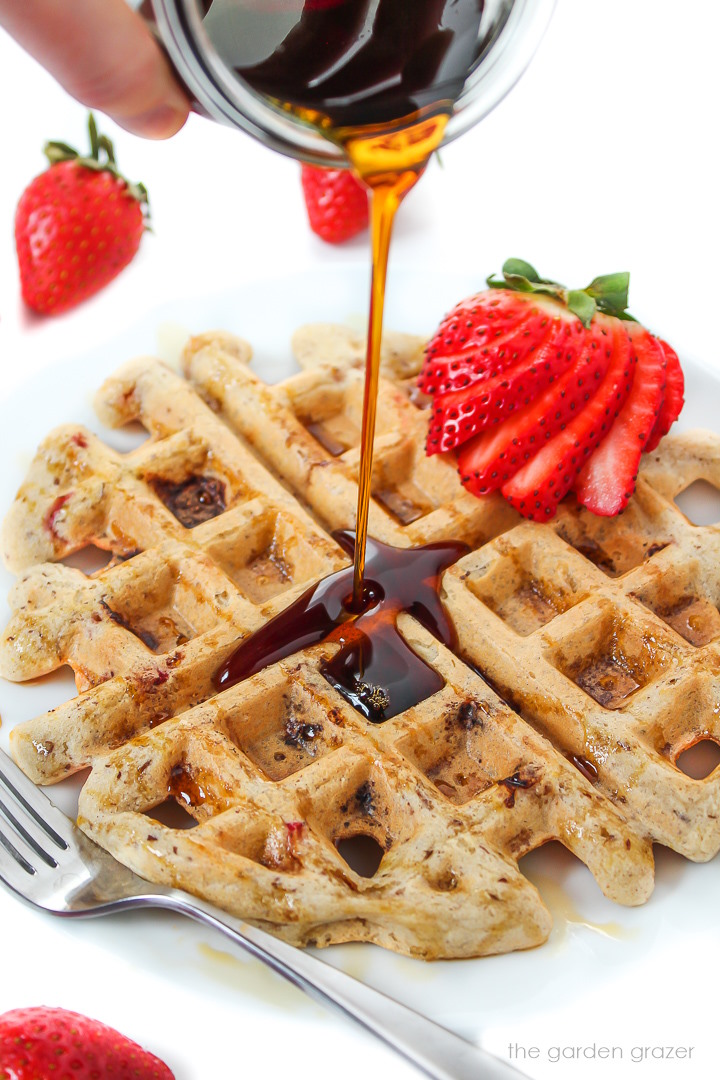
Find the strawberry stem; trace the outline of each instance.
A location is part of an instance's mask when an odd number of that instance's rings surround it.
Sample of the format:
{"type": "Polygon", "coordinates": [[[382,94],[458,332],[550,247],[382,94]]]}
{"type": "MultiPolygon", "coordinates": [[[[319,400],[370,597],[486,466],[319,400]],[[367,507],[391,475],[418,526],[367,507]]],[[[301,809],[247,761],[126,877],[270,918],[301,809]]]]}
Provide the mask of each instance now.
{"type": "Polygon", "coordinates": [[[539,293],[552,296],[576,315],[585,327],[588,327],[597,310],[624,320],[635,321],[627,310],[630,273],[620,272],[596,277],[584,290],[569,290],[559,283],[541,277],[532,265],[522,259],[510,258],[502,265],[503,278],[492,275],[486,279],[489,288],[499,288],[528,293],[539,293]]]}
{"type": "Polygon", "coordinates": [[[108,136],[99,133],[93,113],[88,114],[88,127],[90,146],[90,155],[82,155],[73,147],[61,141],[50,141],[45,144],[44,153],[51,167],[56,164],[67,161],[74,161],[79,165],[94,171],[106,171],[124,182],[129,195],[137,200],[143,208],[146,222],[146,228],[150,229],[150,214],[148,194],[145,184],[131,182],[118,171],[113,144],[108,136]]]}
{"type": "Polygon", "coordinates": [[[93,113],[90,111],[88,119],[88,126],[91,148],[91,155],[94,161],[99,161],[99,149],[100,151],[97,128],[93,113]]]}

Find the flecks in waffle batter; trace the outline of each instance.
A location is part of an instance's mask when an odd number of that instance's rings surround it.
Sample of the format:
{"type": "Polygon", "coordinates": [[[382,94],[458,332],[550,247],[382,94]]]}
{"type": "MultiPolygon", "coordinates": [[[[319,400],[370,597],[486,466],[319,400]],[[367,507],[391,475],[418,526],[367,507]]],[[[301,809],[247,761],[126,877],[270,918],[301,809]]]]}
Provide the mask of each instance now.
{"type": "Polygon", "coordinates": [[[719,778],[693,781],[674,765],[682,750],[704,738],[718,738],[719,529],[691,526],[671,500],[697,477],[720,485],[720,438],[702,433],[668,438],[644,465],[636,497],[621,519],[599,519],[567,503],[551,526],[523,523],[498,496],[479,501],[462,490],[452,460],[424,457],[425,403],[411,382],[423,355],[419,338],[387,335],[378,422],[370,534],[399,548],[453,537],[475,548],[444,575],[444,597],[459,634],[461,658],[454,656],[407,614],[397,624],[408,642],[444,681],[442,690],[382,724],[370,724],[325,680],[320,671],[335,647],[327,643],[305,650],[218,694],[212,679],[235,645],[318,579],[348,563],[329,531],[354,524],[364,344],[343,328],[312,327],[296,334],[294,348],[305,372],[269,387],[248,369],[250,346],[222,333],[193,338],[185,351],[185,380],[154,360],[136,360],[107,382],[96,399],[100,419],[114,426],[140,420],[151,436],[137,451],[121,456],[77,426],[58,429],[43,444],[5,524],[5,560],[20,575],[12,597],[14,615],[0,646],[2,672],[25,680],[70,663],[76,674],[80,696],[12,732],[13,752],[29,776],[45,784],[92,765],[80,799],[80,822],[89,834],[145,877],[185,888],[298,944],[363,940],[427,958],[479,955],[536,945],[549,934],[550,916],[516,860],[548,840],[558,839],[588,865],[605,894],[624,904],[642,903],[652,890],[652,841],[660,841],[694,859],[708,859],[720,848],[719,778]],[[384,853],[375,875],[363,877],[344,862],[337,845],[354,836],[371,837],[384,853]],[[114,552],[110,566],[90,577],[58,561],[89,544],[114,552]],[[168,799],[181,803],[197,824],[175,829],[153,817],[168,799]]]}

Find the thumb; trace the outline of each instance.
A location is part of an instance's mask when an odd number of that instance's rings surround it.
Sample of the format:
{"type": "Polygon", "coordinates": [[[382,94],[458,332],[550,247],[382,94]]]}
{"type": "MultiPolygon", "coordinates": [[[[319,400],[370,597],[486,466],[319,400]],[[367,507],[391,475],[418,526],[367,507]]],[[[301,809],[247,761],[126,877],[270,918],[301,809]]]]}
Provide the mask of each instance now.
{"type": "Polygon", "coordinates": [[[0,0],[0,24],[63,85],[69,93],[84,104],[107,114],[121,126],[136,134],[151,138],[167,138],[180,129],[187,118],[189,106],[186,96],[174,79],[167,61],[140,17],[122,0],[72,0],[68,4],[53,0],[0,0]]]}

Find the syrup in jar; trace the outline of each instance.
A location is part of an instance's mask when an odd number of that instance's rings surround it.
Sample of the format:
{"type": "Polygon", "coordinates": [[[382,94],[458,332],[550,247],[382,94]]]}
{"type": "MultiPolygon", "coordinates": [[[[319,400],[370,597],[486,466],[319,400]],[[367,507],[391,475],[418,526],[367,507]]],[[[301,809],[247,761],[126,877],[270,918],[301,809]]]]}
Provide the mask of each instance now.
{"type": "Polygon", "coordinates": [[[221,55],[254,90],[283,107],[293,110],[342,143],[346,129],[365,129],[378,124],[408,124],[416,114],[426,109],[450,112],[478,58],[480,25],[484,0],[308,0],[302,1],[242,0],[243,21],[233,14],[238,36],[216,38],[221,55]]]}

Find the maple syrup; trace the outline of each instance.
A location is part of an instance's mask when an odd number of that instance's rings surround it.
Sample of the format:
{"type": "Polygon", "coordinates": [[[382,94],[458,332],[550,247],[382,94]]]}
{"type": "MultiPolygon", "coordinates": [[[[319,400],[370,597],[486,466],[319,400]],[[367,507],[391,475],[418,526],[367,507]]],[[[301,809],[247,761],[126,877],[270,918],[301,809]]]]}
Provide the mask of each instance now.
{"type": "Polygon", "coordinates": [[[359,612],[362,606],[384,299],[390,240],[396,209],[423,172],[432,153],[440,146],[454,103],[480,57],[483,46],[480,28],[485,0],[315,0],[286,0],[280,5],[244,0],[242,33],[221,48],[222,55],[248,85],[276,106],[288,111],[342,147],[356,175],[369,187],[371,196],[372,275],[361,442],[352,607],[359,612]]]}
{"type": "Polygon", "coordinates": [[[440,144],[448,116],[439,114],[417,120],[412,126],[387,136],[352,135],[344,145],[356,172],[371,189],[371,215],[372,275],[361,436],[353,584],[353,606],[357,611],[362,603],[376,417],[384,302],[390,241],[395,214],[403,198],[418,180],[431,154],[440,144]]]}
{"type": "MultiPolygon", "coordinates": [[[[469,550],[466,545],[455,540],[413,548],[399,549],[370,538],[367,543],[367,572],[360,611],[355,608],[352,596],[353,568],[347,567],[319,581],[282,612],[242,642],[215,678],[219,689],[225,689],[301,649],[326,641],[340,644],[340,650],[320,668],[323,675],[366,719],[376,723],[390,719],[440,690],[444,684],[442,677],[413,651],[397,629],[397,616],[407,611],[448,648],[456,648],[455,630],[440,601],[439,588],[442,572],[469,550]]],[[[348,530],[333,534],[340,545],[352,555],[357,537],[348,530]]]]}
{"type": "Polygon", "coordinates": [[[243,643],[218,674],[221,689],[302,648],[326,639],[341,644],[339,652],[322,668],[324,677],[371,722],[386,720],[440,689],[444,680],[407,646],[396,626],[397,614],[408,610],[447,646],[455,645],[453,630],[438,596],[440,573],[468,550],[464,544],[449,542],[416,549],[398,549],[367,539],[384,302],[390,240],[396,211],[441,143],[454,103],[483,51],[480,27],[485,0],[287,0],[278,5],[243,0],[243,32],[220,49],[225,60],[254,91],[341,146],[355,173],[370,191],[372,269],[355,534],[339,533],[338,540],[353,555],[352,588],[346,569],[324,580],[243,643]]]}
{"type": "Polygon", "coordinates": [[[171,770],[168,786],[167,793],[184,807],[198,807],[205,803],[208,797],[205,790],[192,774],[189,768],[184,763],[175,765],[171,770]]]}
{"type": "Polygon", "coordinates": [[[242,22],[237,21],[237,34],[213,34],[219,52],[247,84],[274,103],[302,114],[307,121],[327,132],[401,122],[427,108],[450,110],[477,62],[482,45],[479,33],[485,0],[340,0],[240,0],[242,22]]]}
{"type": "MultiPolygon", "coordinates": [[[[188,78],[191,99],[198,88],[197,108],[210,107],[210,115],[227,119],[232,96],[222,79],[215,85],[217,62],[238,77],[236,85],[265,107],[266,118],[272,111],[290,114],[300,127],[312,129],[341,148],[357,176],[368,186],[371,197],[372,274],[354,563],[353,604],[358,611],[362,605],[364,566],[370,496],[381,334],[389,247],[394,217],[400,202],[422,174],[432,153],[439,147],[455,104],[467,82],[500,37],[508,20],[515,0],[333,0],[195,0],[195,20],[191,16],[192,0],[141,0],[139,13],[159,30],[181,79],[188,78]]],[[[253,121],[247,129],[262,138],[264,126],[253,121]]],[[[232,115],[244,127],[242,113],[232,115]]]]}

